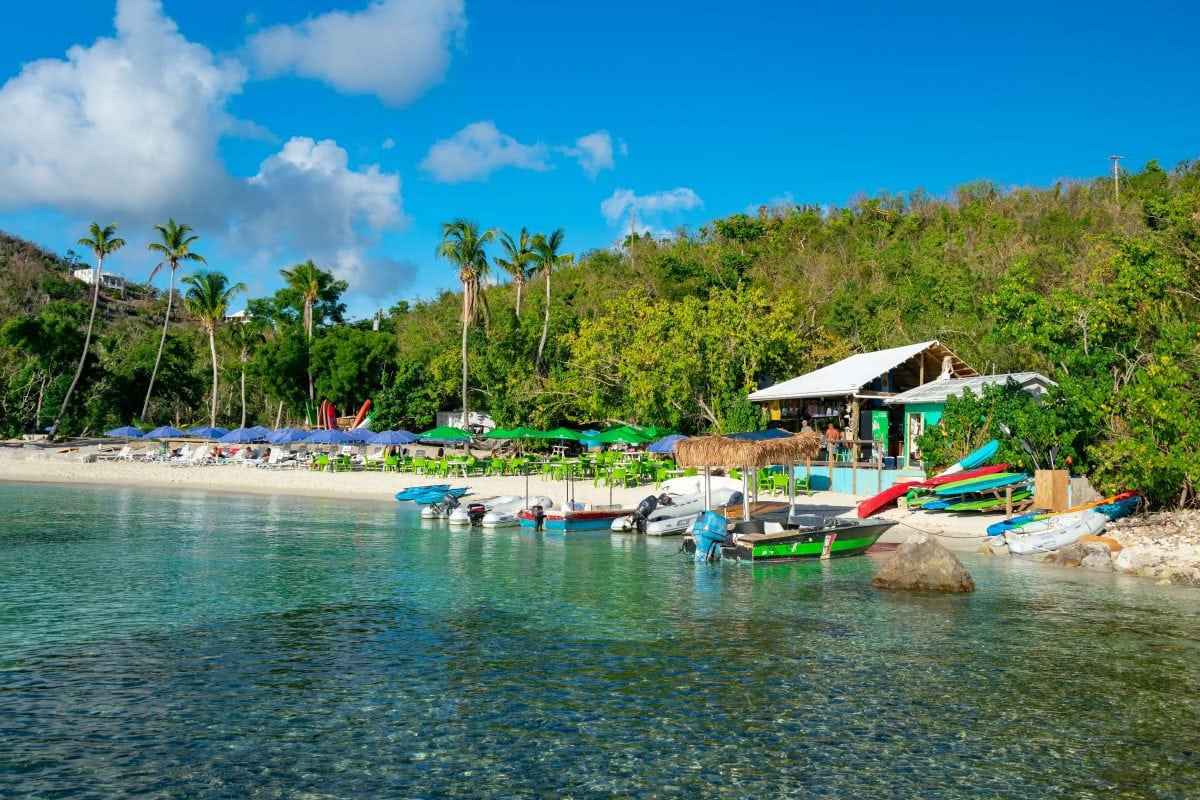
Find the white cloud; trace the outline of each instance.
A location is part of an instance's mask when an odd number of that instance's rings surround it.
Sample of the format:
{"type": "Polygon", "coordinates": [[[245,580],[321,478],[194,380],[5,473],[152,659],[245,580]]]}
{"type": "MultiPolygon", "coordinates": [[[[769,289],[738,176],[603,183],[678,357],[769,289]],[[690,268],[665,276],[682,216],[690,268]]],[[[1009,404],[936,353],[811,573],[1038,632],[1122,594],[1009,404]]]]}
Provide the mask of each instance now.
{"type": "Polygon", "coordinates": [[[28,63],[0,91],[0,207],[31,207],[49,205],[76,211],[99,207],[116,212],[137,214],[186,207],[193,198],[219,196],[228,190],[228,176],[216,157],[216,143],[223,134],[242,126],[224,111],[226,101],[241,90],[245,71],[235,62],[219,62],[205,47],[185,40],[173,21],[163,16],[158,0],[120,0],[117,5],[115,38],[99,38],[91,47],[72,46],[64,60],[45,59],[28,63]]]}
{"type": "Polygon", "coordinates": [[[501,133],[492,121],[482,121],[469,124],[449,138],[436,141],[418,167],[440,182],[449,183],[487,180],[494,171],[507,167],[545,171],[552,168],[548,160],[549,149],[543,142],[525,146],[509,135],[501,133]]]}
{"type": "Polygon", "coordinates": [[[387,256],[368,253],[358,247],[337,252],[330,265],[335,275],[349,282],[352,293],[379,302],[390,302],[405,291],[416,280],[417,266],[409,261],[400,261],[387,256]]]}
{"type": "Polygon", "coordinates": [[[392,150],[395,146],[395,142],[393,138],[389,137],[385,138],[381,145],[383,150],[392,150]]]}
{"type": "MultiPolygon", "coordinates": [[[[567,155],[577,159],[584,172],[589,178],[594,179],[602,169],[615,169],[614,152],[612,137],[606,130],[599,130],[576,139],[574,147],[565,147],[561,150],[567,155]]],[[[624,152],[624,142],[620,142],[621,148],[624,152]]]]}
{"type": "Polygon", "coordinates": [[[117,220],[132,252],[143,249],[151,224],[172,216],[193,226],[202,238],[201,252],[216,266],[267,292],[278,285],[278,266],[308,257],[344,271],[354,293],[373,291],[385,274],[393,276],[392,289],[402,292],[415,271],[372,253],[385,232],[405,225],[399,175],[374,166],[352,166],[345,150],[334,142],[294,137],[262,162],[253,178],[230,175],[218,152],[222,137],[274,138],[252,121],[233,119],[225,109],[247,78],[238,63],[219,61],[206,47],[187,40],[154,0],[118,0],[114,36],[71,48],[64,59],[46,59],[29,63],[0,89],[0,209],[23,211],[52,208],[76,218],[69,223],[76,228],[88,219],[117,220]]]}
{"type": "Polygon", "coordinates": [[[346,94],[373,94],[392,106],[406,105],[443,80],[451,59],[451,47],[463,37],[467,24],[463,0],[379,0],[358,13],[331,11],[298,24],[273,26],[253,36],[248,44],[263,76],[293,74],[321,81],[346,94]]]}
{"type": "Polygon", "coordinates": [[[349,169],[347,152],[331,140],[316,141],[306,137],[294,137],[280,151],[264,160],[257,174],[248,180],[243,208],[233,224],[234,239],[248,247],[264,247],[262,232],[273,232],[280,246],[290,245],[301,250],[328,253],[347,248],[360,239],[372,240],[380,231],[401,227],[405,222],[401,205],[399,175],[392,173],[383,173],[376,164],[359,171],[349,169]]]}
{"type": "Polygon", "coordinates": [[[652,218],[656,218],[663,214],[694,209],[703,206],[701,198],[690,188],[681,187],[663,191],[647,195],[638,195],[632,190],[619,188],[601,203],[601,212],[610,225],[615,224],[624,217],[628,210],[635,209],[652,218]]]}

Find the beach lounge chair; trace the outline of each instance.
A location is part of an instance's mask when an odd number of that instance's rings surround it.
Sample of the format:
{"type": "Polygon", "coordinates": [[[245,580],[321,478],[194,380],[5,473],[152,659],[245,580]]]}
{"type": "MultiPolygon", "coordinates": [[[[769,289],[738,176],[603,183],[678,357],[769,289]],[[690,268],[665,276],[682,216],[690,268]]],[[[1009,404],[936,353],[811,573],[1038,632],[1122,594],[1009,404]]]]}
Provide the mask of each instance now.
{"type": "Polygon", "coordinates": [[[117,451],[102,452],[96,455],[96,460],[101,461],[105,461],[126,460],[131,459],[132,455],[131,445],[127,444],[117,451]]]}
{"type": "Polygon", "coordinates": [[[181,449],[179,455],[173,458],[169,457],[165,459],[166,463],[171,464],[180,464],[185,462],[192,456],[192,449],[190,444],[185,444],[181,449]]]}

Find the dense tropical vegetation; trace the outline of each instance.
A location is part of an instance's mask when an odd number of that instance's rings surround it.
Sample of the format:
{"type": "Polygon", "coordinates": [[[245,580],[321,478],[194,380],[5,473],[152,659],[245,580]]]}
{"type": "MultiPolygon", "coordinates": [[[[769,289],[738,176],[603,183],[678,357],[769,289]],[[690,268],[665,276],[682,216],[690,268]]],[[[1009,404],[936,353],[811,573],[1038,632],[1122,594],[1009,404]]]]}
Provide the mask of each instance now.
{"type": "Polygon", "coordinates": [[[1152,161],[1136,174],[1123,175],[1119,204],[1108,179],[1009,190],[987,182],[968,183],[944,198],[917,193],[863,197],[843,207],[787,206],[733,215],[671,237],[633,236],[619,249],[564,256],[570,238],[563,231],[491,237],[473,221],[448,222],[442,253],[456,270],[463,290],[390,308],[378,322],[345,320],[344,283],[311,263],[272,296],[248,300],[255,326],[219,325],[211,335],[195,316],[160,333],[173,292],[132,285],[121,295],[101,290],[95,340],[88,348],[89,289],[66,273],[78,256],[59,258],[12,237],[0,239],[0,431],[11,436],[45,426],[64,399],[81,354],[90,350],[82,379],[61,420],[61,434],[79,434],[133,421],[196,422],[214,414],[219,422],[298,422],[309,399],[329,398],[342,410],[374,398],[379,424],[417,429],[431,425],[438,410],[487,409],[499,423],[544,426],[619,418],[691,430],[728,430],[762,423],[745,393],[855,352],[937,338],[982,372],[1039,369],[1060,383],[1041,407],[996,390],[949,407],[942,446],[947,458],[986,434],[977,417],[1018,428],[1043,451],[1054,445],[1107,486],[1140,485],[1160,504],[1195,504],[1200,458],[1200,190],[1200,165],[1188,162],[1166,171],[1152,161]],[[488,259],[512,278],[512,284],[487,284],[488,259]],[[145,409],[139,407],[156,371],[158,383],[145,409]]]}

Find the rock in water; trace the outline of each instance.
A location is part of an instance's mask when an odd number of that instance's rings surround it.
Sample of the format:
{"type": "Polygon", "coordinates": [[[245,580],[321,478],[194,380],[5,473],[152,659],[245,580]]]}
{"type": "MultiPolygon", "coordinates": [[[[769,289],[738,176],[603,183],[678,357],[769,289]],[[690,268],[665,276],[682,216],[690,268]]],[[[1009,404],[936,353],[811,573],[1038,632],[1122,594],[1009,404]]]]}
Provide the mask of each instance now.
{"type": "Polygon", "coordinates": [[[1129,549],[1124,549],[1117,553],[1113,560],[1113,566],[1117,571],[1127,575],[1135,575],[1140,574],[1143,568],[1143,564],[1135,552],[1129,549]]]}
{"type": "Polygon", "coordinates": [[[975,590],[974,581],[956,557],[933,537],[924,533],[915,533],[898,547],[893,557],[882,565],[872,580],[872,587],[885,589],[926,590],[949,592],[971,592],[975,590]]]}

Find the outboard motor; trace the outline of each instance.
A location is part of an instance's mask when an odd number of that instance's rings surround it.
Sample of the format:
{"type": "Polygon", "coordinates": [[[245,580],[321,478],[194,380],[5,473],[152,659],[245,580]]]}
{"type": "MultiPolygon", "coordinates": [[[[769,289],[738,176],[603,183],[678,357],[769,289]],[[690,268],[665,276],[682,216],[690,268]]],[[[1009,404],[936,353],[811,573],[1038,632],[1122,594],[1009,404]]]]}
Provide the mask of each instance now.
{"type": "Polygon", "coordinates": [[[658,506],[659,500],[654,496],[648,496],[641,501],[632,516],[632,520],[634,528],[638,533],[645,533],[646,525],[649,516],[658,506]]]}
{"type": "Polygon", "coordinates": [[[458,498],[451,493],[445,494],[440,502],[433,505],[433,509],[440,515],[448,515],[448,513],[459,506],[458,498]]]}
{"type": "Polygon", "coordinates": [[[706,511],[700,514],[693,526],[692,533],[695,544],[695,560],[717,561],[721,559],[722,555],[721,546],[726,540],[728,521],[724,516],[712,511],[706,511]]]}
{"type": "Polygon", "coordinates": [[[733,506],[740,505],[743,501],[743,494],[739,491],[734,491],[730,496],[726,504],[728,506],[733,506]]]}
{"type": "Polygon", "coordinates": [[[543,506],[539,505],[535,505],[529,508],[535,524],[535,531],[540,532],[544,530],[545,512],[543,506]]]}
{"type": "Polygon", "coordinates": [[[473,503],[468,506],[468,516],[471,526],[477,526],[481,525],[484,516],[487,512],[486,506],[481,503],[473,503]]]}

